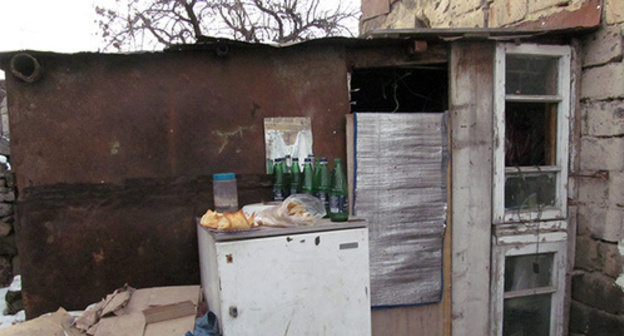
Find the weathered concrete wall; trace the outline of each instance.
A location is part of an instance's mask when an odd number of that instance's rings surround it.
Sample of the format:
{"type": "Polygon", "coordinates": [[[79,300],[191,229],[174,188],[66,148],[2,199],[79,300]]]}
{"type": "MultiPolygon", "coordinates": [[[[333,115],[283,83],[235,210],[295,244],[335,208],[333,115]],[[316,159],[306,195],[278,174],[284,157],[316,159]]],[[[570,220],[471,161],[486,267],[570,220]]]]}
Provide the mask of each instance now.
{"type": "Polygon", "coordinates": [[[580,97],[581,101],[580,176],[577,180],[578,190],[578,229],[575,268],[572,280],[572,294],[570,318],[570,334],[575,335],[620,335],[624,329],[624,135],[624,64],[623,60],[624,0],[604,0],[604,21],[601,29],[583,38],[583,65],[580,97]]]}

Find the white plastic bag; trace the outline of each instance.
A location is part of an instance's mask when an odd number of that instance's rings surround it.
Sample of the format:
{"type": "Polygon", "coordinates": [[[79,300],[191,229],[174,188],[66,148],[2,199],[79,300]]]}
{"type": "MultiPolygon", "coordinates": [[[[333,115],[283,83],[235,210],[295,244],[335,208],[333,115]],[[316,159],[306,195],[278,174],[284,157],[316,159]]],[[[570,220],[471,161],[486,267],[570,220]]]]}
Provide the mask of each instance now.
{"type": "Polygon", "coordinates": [[[323,203],[316,197],[306,194],[296,194],[288,197],[279,205],[267,208],[256,214],[255,220],[258,225],[281,227],[306,226],[314,225],[318,219],[323,218],[326,213],[323,203]]]}

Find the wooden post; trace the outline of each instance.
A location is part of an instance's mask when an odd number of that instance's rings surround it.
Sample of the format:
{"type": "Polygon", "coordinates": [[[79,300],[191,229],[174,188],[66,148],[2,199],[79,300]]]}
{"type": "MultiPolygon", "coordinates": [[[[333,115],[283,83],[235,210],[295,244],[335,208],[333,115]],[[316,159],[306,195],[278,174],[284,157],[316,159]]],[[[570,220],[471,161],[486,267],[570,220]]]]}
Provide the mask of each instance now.
{"type": "Polygon", "coordinates": [[[452,335],[489,335],[490,254],[490,243],[492,219],[492,193],[493,101],[494,60],[495,44],[491,42],[457,42],[452,44],[450,71],[450,103],[452,203],[451,207],[453,228],[452,235],[452,335]]]}

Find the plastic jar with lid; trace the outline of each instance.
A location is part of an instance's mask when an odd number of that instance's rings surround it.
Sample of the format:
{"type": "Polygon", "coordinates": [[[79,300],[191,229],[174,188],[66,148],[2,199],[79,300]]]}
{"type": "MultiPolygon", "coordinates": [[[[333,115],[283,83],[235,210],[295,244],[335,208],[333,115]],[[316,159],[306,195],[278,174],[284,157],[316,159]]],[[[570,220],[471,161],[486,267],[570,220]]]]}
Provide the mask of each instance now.
{"type": "Polygon", "coordinates": [[[219,212],[232,212],[238,210],[238,206],[237,187],[236,178],[234,173],[220,173],[218,174],[213,174],[213,194],[215,210],[219,212]]]}

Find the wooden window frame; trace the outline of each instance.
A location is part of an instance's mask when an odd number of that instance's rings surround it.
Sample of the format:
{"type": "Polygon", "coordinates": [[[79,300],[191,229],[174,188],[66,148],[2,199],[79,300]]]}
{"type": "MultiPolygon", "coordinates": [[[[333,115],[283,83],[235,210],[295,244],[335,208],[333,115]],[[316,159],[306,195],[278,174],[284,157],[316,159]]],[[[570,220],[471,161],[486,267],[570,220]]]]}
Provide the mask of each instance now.
{"type": "Polygon", "coordinates": [[[567,236],[565,232],[558,232],[554,233],[544,233],[537,236],[538,242],[536,240],[536,235],[522,235],[502,237],[493,236],[493,242],[491,276],[491,305],[490,314],[491,326],[490,335],[495,336],[503,335],[503,322],[504,302],[505,298],[525,297],[543,294],[551,294],[550,328],[550,335],[562,335],[563,331],[564,304],[567,254],[567,236]],[[536,289],[510,292],[506,295],[504,291],[505,271],[505,261],[507,256],[519,256],[545,253],[554,253],[552,271],[552,285],[548,287],[543,287],[536,289]]]}
{"type": "MultiPolygon", "coordinates": [[[[534,221],[539,220],[559,220],[567,218],[567,196],[569,127],[570,109],[570,76],[571,48],[567,46],[539,45],[535,44],[514,44],[502,43],[497,45],[496,49],[494,69],[494,111],[493,120],[494,132],[493,165],[493,185],[492,189],[493,207],[493,224],[534,221]],[[540,166],[541,172],[556,172],[555,206],[539,210],[527,209],[529,210],[510,211],[505,209],[505,175],[519,169],[514,167],[505,167],[505,108],[506,102],[524,102],[557,103],[557,144],[556,148],[557,154],[554,166],[540,166]],[[505,76],[506,58],[508,54],[558,57],[557,67],[558,71],[557,86],[557,95],[528,95],[506,94],[505,88],[506,81],[505,76]]],[[[536,167],[519,167],[521,172],[535,172],[536,167]]]]}

